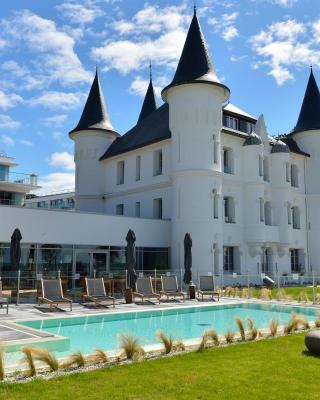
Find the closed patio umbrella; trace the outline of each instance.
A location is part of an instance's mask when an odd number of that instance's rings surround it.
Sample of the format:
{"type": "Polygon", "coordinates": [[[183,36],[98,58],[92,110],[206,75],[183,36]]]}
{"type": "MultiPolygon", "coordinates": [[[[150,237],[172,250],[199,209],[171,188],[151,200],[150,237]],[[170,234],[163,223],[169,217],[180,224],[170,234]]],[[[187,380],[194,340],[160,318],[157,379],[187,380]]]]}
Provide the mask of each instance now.
{"type": "Polygon", "coordinates": [[[185,270],[183,279],[185,284],[189,284],[192,280],[192,270],[191,272],[192,264],[192,250],[191,252],[192,245],[192,241],[191,237],[189,233],[186,233],[184,240],[184,266],[185,270]]]}
{"type": "Polygon", "coordinates": [[[16,228],[13,233],[11,237],[10,251],[10,255],[11,267],[13,271],[17,271],[19,269],[21,256],[21,249],[20,242],[22,238],[21,231],[17,228],[16,228]]]}
{"type": "Polygon", "coordinates": [[[127,278],[127,282],[128,286],[134,290],[136,281],[137,279],[137,274],[135,270],[136,264],[135,249],[135,245],[136,237],[134,232],[130,229],[127,234],[126,238],[127,244],[126,250],[127,262],[127,269],[128,273],[127,278]]]}

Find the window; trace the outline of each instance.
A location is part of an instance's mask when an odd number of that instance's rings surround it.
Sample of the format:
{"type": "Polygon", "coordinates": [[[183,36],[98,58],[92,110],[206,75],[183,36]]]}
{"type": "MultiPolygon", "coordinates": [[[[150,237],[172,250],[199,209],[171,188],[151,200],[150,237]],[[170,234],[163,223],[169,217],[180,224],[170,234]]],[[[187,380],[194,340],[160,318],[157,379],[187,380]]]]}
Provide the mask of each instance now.
{"type": "Polygon", "coordinates": [[[162,150],[158,150],[153,153],[153,157],[154,167],[153,175],[161,175],[162,173],[162,150]]]}
{"type": "Polygon", "coordinates": [[[235,223],[235,208],[234,199],[231,197],[224,197],[224,208],[225,222],[228,223],[235,223]]]}
{"type": "Polygon", "coordinates": [[[291,172],[290,163],[286,163],[286,182],[290,182],[291,172]]]}
{"type": "Polygon", "coordinates": [[[135,217],[140,217],[140,202],[136,202],[135,205],[135,217]]]}
{"type": "Polygon", "coordinates": [[[223,151],[223,163],[224,173],[233,174],[234,172],[234,161],[233,152],[232,150],[228,148],[224,148],[223,151]]]}
{"type": "Polygon", "coordinates": [[[7,181],[9,177],[9,167],[7,166],[0,165],[0,181],[7,181]]]}
{"type": "Polygon", "coordinates": [[[225,118],[226,127],[236,130],[238,130],[239,122],[239,120],[238,119],[227,115],[225,118]]]}
{"type": "Polygon", "coordinates": [[[290,169],[291,185],[293,187],[297,187],[299,186],[298,181],[298,170],[297,165],[293,164],[292,164],[290,169]]]}
{"type": "Polygon", "coordinates": [[[218,145],[216,135],[213,135],[213,163],[216,164],[218,163],[218,145]]]}
{"type": "Polygon", "coordinates": [[[158,198],[153,200],[153,208],[154,218],[157,219],[162,219],[162,198],[158,198]]]}
{"type": "Polygon", "coordinates": [[[246,127],[246,131],[249,135],[254,129],[254,125],[255,126],[253,123],[247,122],[246,127]]]}
{"type": "Polygon", "coordinates": [[[136,159],[136,181],[140,181],[141,177],[141,156],[137,156],[136,159]]]}
{"type": "Polygon", "coordinates": [[[260,221],[263,222],[264,222],[264,199],[262,198],[259,199],[260,209],[260,221]]]}
{"type": "Polygon", "coordinates": [[[228,246],[224,246],[223,251],[224,249],[223,267],[224,271],[229,272],[234,272],[234,247],[228,246]]]}
{"type": "Polygon", "coordinates": [[[292,222],[291,207],[290,203],[287,203],[287,211],[288,223],[290,226],[292,222]]]}
{"type": "Polygon", "coordinates": [[[213,215],[214,219],[218,219],[219,217],[218,207],[219,205],[219,196],[216,189],[214,189],[213,192],[213,215]]]}
{"type": "Polygon", "coordinates": [[[270,181],[269,170],[269,161],[267,157],[264,157],[263,160],[263,177],[264,181],[268,182],[270,181]]]}
{"type": "Polygon", "coordinates": [[[264,203],[264,211],[265,225],[270,226],[272,225],[272,216],[271,205],[270,201],[268,201],[264,203]]]}
{"type": "Polygon", "coordinates": [[[116,207],[116,215],[124,215],[124,204],[117,204],[116,207]]]}
{"type": "Polygon", "coordinates": [[[262,178],[263,174],[263,156],[261,155],[259,155],[259,176],[261,176],[262,178]]]}
{"type": "Polygon", "coordinates": [[[300,229],[300,212],[298,207],[294,206],[293,208],[292,206],[292,223],[293,229],[300,229]]]}
{"type": "Polygon", "coordinates": [[[300,272],[301,267],[299,261],[299,249],[290,249],[290,258],[291,268],[291,272],[295,273],[300,272]]]}
{"type": "Polygon", "coordinates": [[[119,161],[117,164],[117,185],[124,184],[124,161],[119,161]]]}
{"type": "Polygon", "coordinates": [[[264,247],[262,248],[261,271],[262,273],[271,274],[272,272],[272,252],[270,248],[264,248],[264,247]]]}

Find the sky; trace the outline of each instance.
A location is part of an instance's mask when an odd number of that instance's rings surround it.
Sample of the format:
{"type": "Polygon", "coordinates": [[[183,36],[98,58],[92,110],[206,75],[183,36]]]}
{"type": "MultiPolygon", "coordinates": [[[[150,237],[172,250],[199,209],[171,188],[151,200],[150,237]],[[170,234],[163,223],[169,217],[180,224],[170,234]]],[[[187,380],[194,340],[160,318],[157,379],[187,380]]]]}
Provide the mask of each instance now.
{"type": "MultiPolygon", "coordinates": [[[[193,0],[155,0],[147,2],[140,0],[1,0],[0,5],[0,148],[18,161],[17,172],[36,173],[43,188],[41,192],[53,192],[74,187],[73,143],[67,134],[78,122],[94,76],[96,64],[99,69],[101,83],[114,127],[121,135],[136,124],[149,78],[149,62],[152,62],[153,78],[159,106],[162,102],[160,92],[172,79],[179,59],[193,12],[193,0]]],[[[312,63],[316,79],[320,85],[320,0],[196,0],[197,12],[218,76],[231,90],[231,102],[255,117],[264,114],[269,134],[276,135],[290,132],[296,123],[312,63]]]]}

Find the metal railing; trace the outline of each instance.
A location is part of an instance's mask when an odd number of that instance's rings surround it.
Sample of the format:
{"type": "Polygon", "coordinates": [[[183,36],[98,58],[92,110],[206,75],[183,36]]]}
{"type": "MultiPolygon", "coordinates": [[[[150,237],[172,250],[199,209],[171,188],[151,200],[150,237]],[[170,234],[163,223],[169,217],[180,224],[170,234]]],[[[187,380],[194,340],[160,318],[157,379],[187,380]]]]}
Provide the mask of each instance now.
{"type": "Polygon", "coordinates": [[[4,175],[0,177],[0,181],[4,181],[9,182],[22,184],[27,185],[37,186],[37,179],[38,179],[37,175],[33,174],[29,174],[13,172],[9,172],[9,173],[4,175]]]}

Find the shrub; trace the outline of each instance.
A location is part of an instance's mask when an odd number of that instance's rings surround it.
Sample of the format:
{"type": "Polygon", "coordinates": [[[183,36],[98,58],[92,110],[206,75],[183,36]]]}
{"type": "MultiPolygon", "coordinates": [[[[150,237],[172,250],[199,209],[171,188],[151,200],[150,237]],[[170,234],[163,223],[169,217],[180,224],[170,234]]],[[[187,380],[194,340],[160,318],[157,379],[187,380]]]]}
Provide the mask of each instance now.
{"type": "Polygon", "coordinates": [[[247,317],[247,319],[249,327],[249,340],[255,340],[258,334],[257,328],[255,326],[251,318],[247,317]]]}
{"type": "Polygon", "coordinates": [[[278,319],[273,318],[269,323],[269,328],[271,336],[274,337],[277,335],[278,331],[279,322],[278,319]]]}
{"type": "Polygon", "coordinates": [[[34,362],[33,353],[33,348],[28,346],[26,346],[21,348],[22,353],[24,354],[25,360],[27,364],[29,369],[28,372],[28,376],[35,376],[36,374],[36,370],[34,362]]]}
{"type": "Polygon", "coordinates": [[[245,341],[245,331],[243,322],[240,317],[235,317],[235,320],[238,326],[239,331],[241,338],[242,341],[245,341]]]}
{"type": "Polygon", "coordinates": [[[130,334],[122,334],[120,337],[120,346],[123,350],[123,354],[125,355],[128,360],[132,359],[136,356],[138,356],[144,354],[144,352],[140,344],[140,342],[139,338],[138,338],[133,335],[129,333],[130,334]]]}
{"type": "Polygon", "coordinates": [[[225,336],[226,342],[228,343],[232,343],[234,340],[234,332],[230,331],[227,331],[224,336],[225,336]]]}
{"type": "Polygon", "coordinates": [[[54,354],[50,353],[47,349],[33,348],[35,349],[32,349],[34,359],[42,362],[47,365],[50,369],[50,371],[56,371],[59,369],[59,365],[57,359],[54,354]]]}
{"type": "Polygon", "coordinates": [[[260,291],[260,299],[267,300],[271,300],[272,298],[271,290],[266,288],[262,288],[260,291]]]}
{"type": "Polygon", "coordinates": [[[169,354],[173,349],[173,345],[174,343],[172,335],[166,336],[163,331],[162,332],[161,330],[157,332],[157,336],[164,346],[164,348],[165,354],[169,354]]]}

